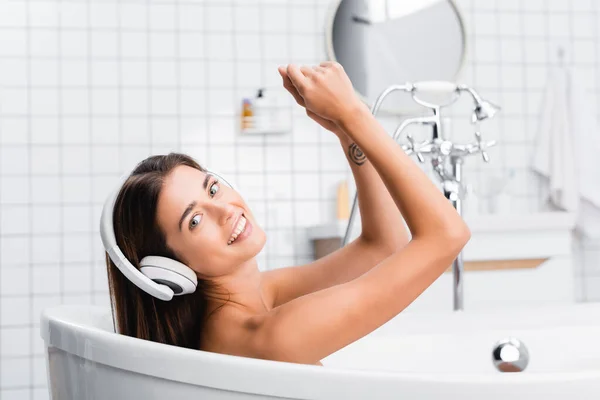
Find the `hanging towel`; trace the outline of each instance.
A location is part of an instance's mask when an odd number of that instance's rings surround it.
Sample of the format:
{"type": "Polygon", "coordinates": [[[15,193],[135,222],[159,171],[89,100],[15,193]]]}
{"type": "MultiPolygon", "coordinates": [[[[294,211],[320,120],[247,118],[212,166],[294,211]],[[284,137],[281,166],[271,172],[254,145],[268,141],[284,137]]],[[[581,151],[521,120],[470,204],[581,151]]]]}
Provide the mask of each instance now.
{"type": "Polygon", "coordinates": [[[579,212],[576,225],[578,230],[588,237],[595,238],[600,238],[600,134],[596,120],[596,114],[589,94],[586,90],[586,84],[576,74],[572,72],[570,82],[571,115],[573,131],[575,155],[580,196],[579,212]]]}
{"type": "Polygon", "coordinates": [[[532,169],[542,176],[546,184],[543,188],[550,203],[557,208],[577,214],[576,229],[590,237],[600,237],[600,135],[590,96],[586,91],[586,84],[569,68],[559,65],[551,70],[543,100],[532,164],[532,169]]]}
{"type": "Polygon", "coordinates": [[[555,68],[550,71],[548,84],[545,91],[537,134],[532,163],[532,169],[546,179],[547,200],[553,205],[565,211],[572,212],[577,212],[579,204],[579,192],[570,122],[568,91],[569,84],[566,70],[562,68],[555,68]]]}

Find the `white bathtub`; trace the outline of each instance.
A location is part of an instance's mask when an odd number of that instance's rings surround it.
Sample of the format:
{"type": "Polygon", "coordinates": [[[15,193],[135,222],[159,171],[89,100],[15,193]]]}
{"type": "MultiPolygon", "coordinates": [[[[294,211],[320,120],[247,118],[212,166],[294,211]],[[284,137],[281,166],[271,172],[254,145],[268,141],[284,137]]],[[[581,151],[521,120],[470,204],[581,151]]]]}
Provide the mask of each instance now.
{"type": "Polygon", "coordinates": [[[44,310],[40,332],[47,346],[49,389],[53,400],[120,399],[255,399],[262,398],[315,399],[469,399],[503,400],[538,399],[600,399],[600,303],[557,307],[431,314],[403,313],[373,333],[322,360],[324,367],[245,358],[184,349],[131,338],[112,333],[110,310],[86,306],[62,306],[44,310]],[[530,355],[529,366],[522,373],[501,373],[493,367],[491,352],[495,341],[508,336],[518,337],[527,347],[530,355]]]}

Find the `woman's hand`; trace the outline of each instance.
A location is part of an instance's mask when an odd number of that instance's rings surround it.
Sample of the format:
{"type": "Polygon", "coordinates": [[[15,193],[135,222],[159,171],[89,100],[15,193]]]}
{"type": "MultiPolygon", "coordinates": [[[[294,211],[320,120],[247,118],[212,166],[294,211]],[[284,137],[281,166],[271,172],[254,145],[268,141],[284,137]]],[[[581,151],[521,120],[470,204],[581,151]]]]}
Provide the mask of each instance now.
{"type": "Polygon", "coordinates": [[[304,66],[300,67],[293,64],[278,69],[284,80],[284,86],[293,95],[297,102],[315,115],[338,126],[342,120],[349,117],[358,110],[366,107],[356,95],[350,80],[339,63],[329,61],[313,67],[304,66]]]}
{"type": "MultiPolygon", "coordinates": [[[[330,131],[340,138],[345,137],[345,133],[332,121],[321,117],[310,110],[306,109],[306,114],[312,119],[324,128],[330,131]]],[[[304,99],[300,95],[288,76],[286,67],[280,66],[278,69],[282,77],[283,81],[283,85],[292,95],[298,104],[305,108],[304,99]]]]}

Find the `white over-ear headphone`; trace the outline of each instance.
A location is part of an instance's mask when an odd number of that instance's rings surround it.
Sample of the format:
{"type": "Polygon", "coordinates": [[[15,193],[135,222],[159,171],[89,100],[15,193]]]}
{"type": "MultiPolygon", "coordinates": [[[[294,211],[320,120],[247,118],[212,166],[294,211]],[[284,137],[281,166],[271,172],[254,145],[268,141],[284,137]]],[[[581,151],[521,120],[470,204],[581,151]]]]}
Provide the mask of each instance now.
{"type": "MultiPolygon", "coordinates": [[[[103,207],[100,224],[100,231],[103,245],[110,258],[125,277],[145,292],[161,300],[171,300],[174,295],[182,295],[192,293],[197,289],[197,278],[195,272],[185,264],[167,257],[155,256],[145,256],[140,262],[140,270],[134,267],[124,255],[117,244],[113,224],[113,214],[115,202],[122,185],[109,195],[103,207]]],[[[220,175],[207,170],[206,173],[216,176],[219,180],[231,188],[235,188],[220,175]]]]}

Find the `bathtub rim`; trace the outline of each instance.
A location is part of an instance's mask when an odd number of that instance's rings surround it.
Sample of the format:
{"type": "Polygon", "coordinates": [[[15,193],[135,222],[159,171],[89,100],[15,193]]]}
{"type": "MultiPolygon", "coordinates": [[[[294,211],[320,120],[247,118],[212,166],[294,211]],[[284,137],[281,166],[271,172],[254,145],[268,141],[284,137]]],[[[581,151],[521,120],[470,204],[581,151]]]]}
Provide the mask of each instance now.
{"type": "Polygon", "coordinates": [[[93,362],[136,373],[177,382],[223,390],[286,397],[291,391],[302,393],[300,399],[321,399],[324,393],[332,393],[349,382],[369,384],[397,383],[401,382],[427,385],[432,384],[460,385],[471,384],[495,386],[505,384],[528,385],[543,382],[547,385],[579,381],[600,380],[600,370],[565,372],[541,372],[533,374],[484,374],[464,373],[457,374],[439,373],[414,373],[349,369],[257,359],[188,349],[119,335],[96,326],[92,327],[68,319],[76,313],[88,315],[83,318],[105,318],[110,315],[110,309],[98,306],[60,305],[44,309],[41,316],[40,332],[48,352],[53,347],[93,362]],[[139,354],[143,354],[143,363],[136,363],[139,354]],[[111,353],[105,352],[106,348],[117,349],[111,353]],[[245,379],[229,379],[230,375],[245,379]],[[314,385],[305,385],[308,379],[314,385]]]}

